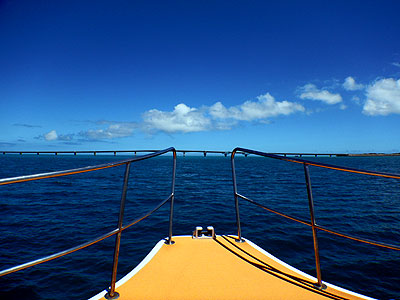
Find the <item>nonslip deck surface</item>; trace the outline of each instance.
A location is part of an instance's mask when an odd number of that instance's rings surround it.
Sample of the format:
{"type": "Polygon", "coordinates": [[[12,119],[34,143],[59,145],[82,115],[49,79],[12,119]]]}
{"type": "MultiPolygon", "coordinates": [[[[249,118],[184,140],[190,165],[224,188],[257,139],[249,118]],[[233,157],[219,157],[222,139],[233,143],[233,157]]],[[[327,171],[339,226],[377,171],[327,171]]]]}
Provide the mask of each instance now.
{"type": "Polygon", "coordinates": [[[288,266],[283,265],[267,253],[260,252],[248,242],[237,243],[233,237],[225,236],[218,236],[214,239],[195,239],[180,236],[172,238],[176,242],[172,245],[162,245],[155,255],[132,277],[120,286],[116,290],[120,295],[120,300],[133,299],[189,299],[193,300],[218,299],[302,299],[306,300],[321,299],[371,299],[330,286],[325,290],[321,291],[312,286],[316,281],[288,266]]]}

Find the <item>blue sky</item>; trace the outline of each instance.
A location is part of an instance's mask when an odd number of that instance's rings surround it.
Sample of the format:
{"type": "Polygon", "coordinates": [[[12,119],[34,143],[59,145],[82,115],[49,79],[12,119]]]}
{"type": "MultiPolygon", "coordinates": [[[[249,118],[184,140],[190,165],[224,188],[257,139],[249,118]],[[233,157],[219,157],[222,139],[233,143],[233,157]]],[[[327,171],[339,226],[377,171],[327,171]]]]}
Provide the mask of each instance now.
{"type": "Polygon", "coordinates": [[[0,150],[102,150],[159,149],[171,146],[181,149],[230,150],[238,146],[273,152],[400,152],[400,1],[8,1],[0,1],[0,150]]]}

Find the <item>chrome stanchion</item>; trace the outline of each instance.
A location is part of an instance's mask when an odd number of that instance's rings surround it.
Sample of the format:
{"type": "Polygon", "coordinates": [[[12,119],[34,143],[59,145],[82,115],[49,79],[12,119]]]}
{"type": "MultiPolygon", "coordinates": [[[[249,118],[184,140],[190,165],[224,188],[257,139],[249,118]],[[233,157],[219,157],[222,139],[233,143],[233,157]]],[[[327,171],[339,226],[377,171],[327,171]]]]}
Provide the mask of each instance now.
{"type": "Polygon", "coordinates": [[[236,175],[235,170],[234,158],[236,151],[236,149],[234,149],[231,154],[232,177],[233,182],[234,196],[235,200],[236,218],[237,227],[238,237],[236,240],[236,242],[244,242],[243,238],[242,240],[241,227],[239,210],[238,196],[237,191],[236,175]]]}
{"type": "Polygon", "coordinates": [[[326,289],[326,286],[322,284],[322,278],[321,274],[320,261],[317,236],[317,231],[314,212],[314,207],[312,191],[311,182],[309,172],[309,168],[307,164],[304,164],[305,177],[306,181],[307,190],[309,205],[311,221],[313,236],[314,250],[316,267],[317,277],[318,282],[317,282],[315,286],[319,289],[326,289]]]}
{"type": "Polygon", "coordinates": [[[118,223],[118,232],[116,238],[114,252],[113,266],[112,273],[110,290],[105,296],[106,299],[116,299],[120,296],[115,290],[115,286],[117,273],[118,259],[119,255],[120,243],[122,231],[123,218],[124,214],[125,203],[127,191],[129,175],[130,167],[131,163],[127,163],[125,171],[124,179],[123,188],[120,207],[118,223]]]}

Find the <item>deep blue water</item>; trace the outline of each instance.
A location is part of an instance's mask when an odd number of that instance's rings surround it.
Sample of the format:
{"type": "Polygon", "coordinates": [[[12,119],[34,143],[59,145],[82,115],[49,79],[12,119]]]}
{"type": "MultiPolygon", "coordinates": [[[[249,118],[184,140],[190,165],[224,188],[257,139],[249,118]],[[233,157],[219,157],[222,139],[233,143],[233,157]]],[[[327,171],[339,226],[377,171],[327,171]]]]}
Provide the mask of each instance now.
{"type": "MultiPolygon", "coordinates": [[[[0,270],[69,248],[94,238],[115,228],[117,223],[124,167],[115,168],[59,178],[0,186],[0,270]]],[[[345,233],[392,244],[400,245],[400,181],[321,169],[310,167],[317,223],[345,233]]],[[[114,241],[114,237],[65,257],[0,278],[0,299],[86,299],[106,288],[110,282],[114,241]]],[[[195,226],[213,225],[217,234],[236,234],[236,229],[230,160],[222,156],[192,157],[178,156],[175,193],[174,234],[190,234],[195,226]]],[[[318,232],[323,280],[369,296],[381,299],[400,299],[400,252],[354,242],[322,232],[318,232]]],[[[307,220],[309,216],[307,194],[304,181],[304,171],[301,165],[250,156],[236,158],[239,193],[282,212],[307,220]]],[[[282,260],[314,276],[315,268],[311,228],[274,215],[242,200],[240,207],[243,235],[282,260]]],[[[170,193],[172,158],[167,156],[132,164],[124,223],[129,223],[167,197],[170,193]]],[[[136,266],[159,240],[167,236],[169,203],[148,218],[123,232],[118,271],[118,279],[136,266]]],[[[0,178],[31,174],[86,166],[124,159],[124,156],[58,156],[0,155],[0,178]]],[[[327,163],[373,170],[400,173],[400,157],[322,157],[311,159],[327,163]]]]}

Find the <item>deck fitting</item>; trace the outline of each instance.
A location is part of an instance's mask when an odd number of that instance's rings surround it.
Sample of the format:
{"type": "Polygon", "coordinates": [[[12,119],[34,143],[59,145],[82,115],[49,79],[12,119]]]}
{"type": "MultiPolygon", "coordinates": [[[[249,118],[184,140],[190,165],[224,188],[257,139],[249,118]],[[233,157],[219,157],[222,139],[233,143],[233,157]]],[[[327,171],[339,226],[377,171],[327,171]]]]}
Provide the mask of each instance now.
{"type": "Polygon", "coordinates": [[[237,238],[236,237],[235,242],[239,243],[243,243],[246,241],[242,238],[239,238],[241,239],[237,238]]]}
{"type": "Polygon", "coordinates": [[[104,298],[109,299],[117,299],[121,296],[120,295],[118,292],[114,292],[114,295],[111,297],[109,293],[109,292],[105,294],[104,298]]]}
{"type": "Polygon", "coordinates": [[[322,283],[322,285],[318,285],[318,283],[314,283],[316,284],[313,284],[314,288],[318,289],[319,290],[325,290],[327,289],[327,285],[326,285],[322,283]]]}
{"type": "Polygon", "coordinates": [[[196,226],[195,230],[193,231],[192,238],[199,239],[206,238],[210,238],[215,239],[215,231],[213,226],[207,226],[206,230],[203,230],[203,227],[199,226],[196,226]]]}

